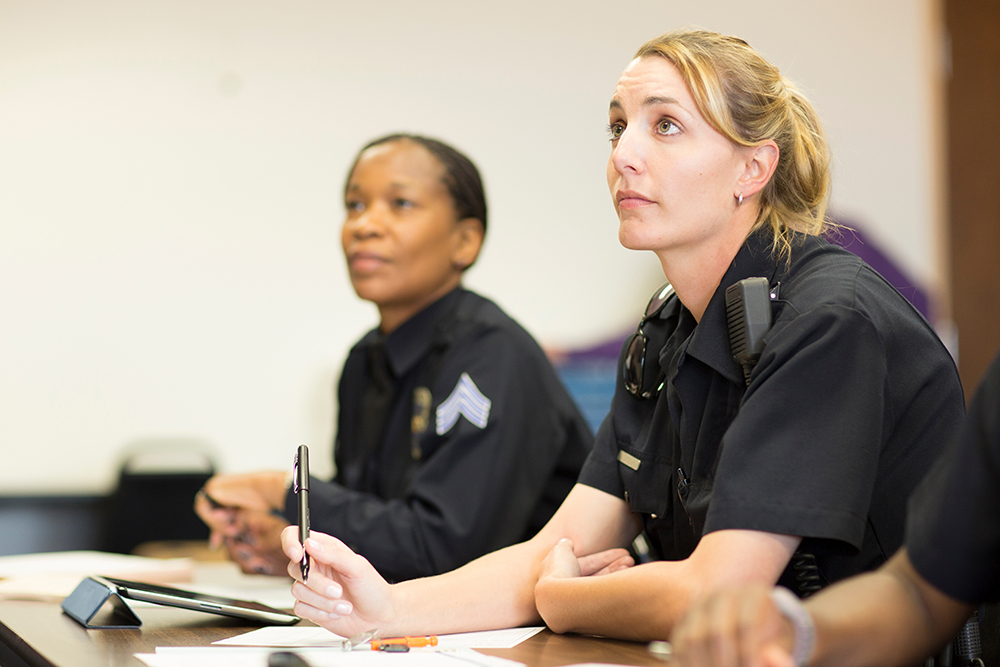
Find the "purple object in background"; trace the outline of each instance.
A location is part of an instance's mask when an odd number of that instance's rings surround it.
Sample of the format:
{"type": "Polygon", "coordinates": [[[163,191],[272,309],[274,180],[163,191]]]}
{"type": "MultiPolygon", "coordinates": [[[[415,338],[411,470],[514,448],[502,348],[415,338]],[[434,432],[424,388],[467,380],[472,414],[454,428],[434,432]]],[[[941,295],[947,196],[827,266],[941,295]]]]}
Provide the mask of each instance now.
{"type": "Polygon", "coordinates": [[[851,222],[837,221],[845,227],[827,236],[828,240],[855,254],[872,267],[902,294],[927,320],[931,322],[931,305],[927,293],[908,276],[884,253],[851,222]]]}

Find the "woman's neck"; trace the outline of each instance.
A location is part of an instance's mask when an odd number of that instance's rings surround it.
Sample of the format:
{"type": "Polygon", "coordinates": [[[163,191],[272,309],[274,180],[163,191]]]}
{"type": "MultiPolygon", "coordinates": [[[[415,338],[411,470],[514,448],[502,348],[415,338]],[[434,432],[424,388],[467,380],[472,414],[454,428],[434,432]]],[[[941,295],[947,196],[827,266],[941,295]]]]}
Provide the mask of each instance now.
{"type": "Polygon", "coordinates": [[[729,233],[720,239],[713,239],[712,243],[693,249],[689,247],[673,249],[657,252],[664,274],[674,289],[679,299],[699,322],[726,272],[751,231],[752,225],[742,225],[734,224],[729,233]]]}
{"type": "Polygon", "coordinates": [[[460,276],[454,280],[449,280],[434,291],[425,295],[420,301],[409,301],[403,304],[395,304],[389,303],[377,304],[380,316],[380,323],[379,328],[383,335],[389,335],[407,321],[461,285],[460,276]]]}

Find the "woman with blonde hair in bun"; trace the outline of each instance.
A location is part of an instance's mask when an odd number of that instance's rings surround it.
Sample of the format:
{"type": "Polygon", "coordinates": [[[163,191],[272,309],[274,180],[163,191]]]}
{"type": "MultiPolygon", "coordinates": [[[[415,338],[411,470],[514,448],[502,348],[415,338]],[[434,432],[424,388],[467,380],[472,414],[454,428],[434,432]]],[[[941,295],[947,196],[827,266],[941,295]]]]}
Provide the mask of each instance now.
{"type": "Polygon", "coordinates": [[[384,635],[469,631],[545,622],[555,632],[576,632],[640,640],[664,637],[691,602],[719,587],[741,582],[783,583],[803,593],[882,563],[901,543],[906,498],[957,428],[963,415],[963,397],[954,363],[933,330],[899,293],[857,257],[822,240],[830,181],[830,153],[816,111],[776,69],[741,39],[701,30],[678,30],[644,43],[622,74],[610,100],[607,176],[622,246],[655,253],[669,283],[654,294],[633,335],[623,343],[614,402],[575,487],[547,525],[531,540],[487,555],[445,575],[390,586],[361,558],[336,539],[317,534],[304,545],[315,566],[304,583],[296,566],[302,552],[293,530],[283,534],[298,614],[344,636],[376,628],[384,635]],[[733,286],[772,322],[753,350],[730,339],[726,292],[733,286]],[[641,532],[649,545],[652,561],[636,565],[625,549],[641,532]]]}

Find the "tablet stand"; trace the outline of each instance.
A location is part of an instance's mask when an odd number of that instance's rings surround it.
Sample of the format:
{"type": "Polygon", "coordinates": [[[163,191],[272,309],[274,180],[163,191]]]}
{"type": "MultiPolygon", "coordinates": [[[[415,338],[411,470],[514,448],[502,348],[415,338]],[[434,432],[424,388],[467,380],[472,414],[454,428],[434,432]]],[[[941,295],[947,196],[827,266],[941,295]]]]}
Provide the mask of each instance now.
{"type": "Polygon", "coordinates": [[[97,578],[87,576],[63,602],[61,606],[63,611],[86,628],[95,629],[128,629],[141,627],[141,621],[110,584],[103,583],[97,578]]]}

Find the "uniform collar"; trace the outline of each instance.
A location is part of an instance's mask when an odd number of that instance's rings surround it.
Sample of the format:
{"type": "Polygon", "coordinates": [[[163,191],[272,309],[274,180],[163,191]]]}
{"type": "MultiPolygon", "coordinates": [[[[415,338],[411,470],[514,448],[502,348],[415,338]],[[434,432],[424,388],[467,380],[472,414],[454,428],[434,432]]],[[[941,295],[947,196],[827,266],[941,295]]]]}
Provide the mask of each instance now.
{"type": "Polygon", "coordinates": [[[465,290],[459,286],[409,319],[388,335],[384,337],[377,328],[369,332],[361,342],[367,345],[373,345],[380,342],[384,345],[388,362],[394,377],[399,378],[408,373],[426,355],[430,348],[442,340],[442,326],[449,320],[465,290]]]}
{"type": "Polygon", "coordinates": [[[768,230],[759,230],[749,236],[734,258],[713,295],[700,321],[694,330],[686,352],[708,365],[734,383],[741,384],[745,382],[742,369],[733,357],[729,338],[725,299],[726,289],[742,279],[752,277],[766,277],[769,285],[773,285],[780,260],[775,259],[772,252],[772,238],[768,230]]]}

